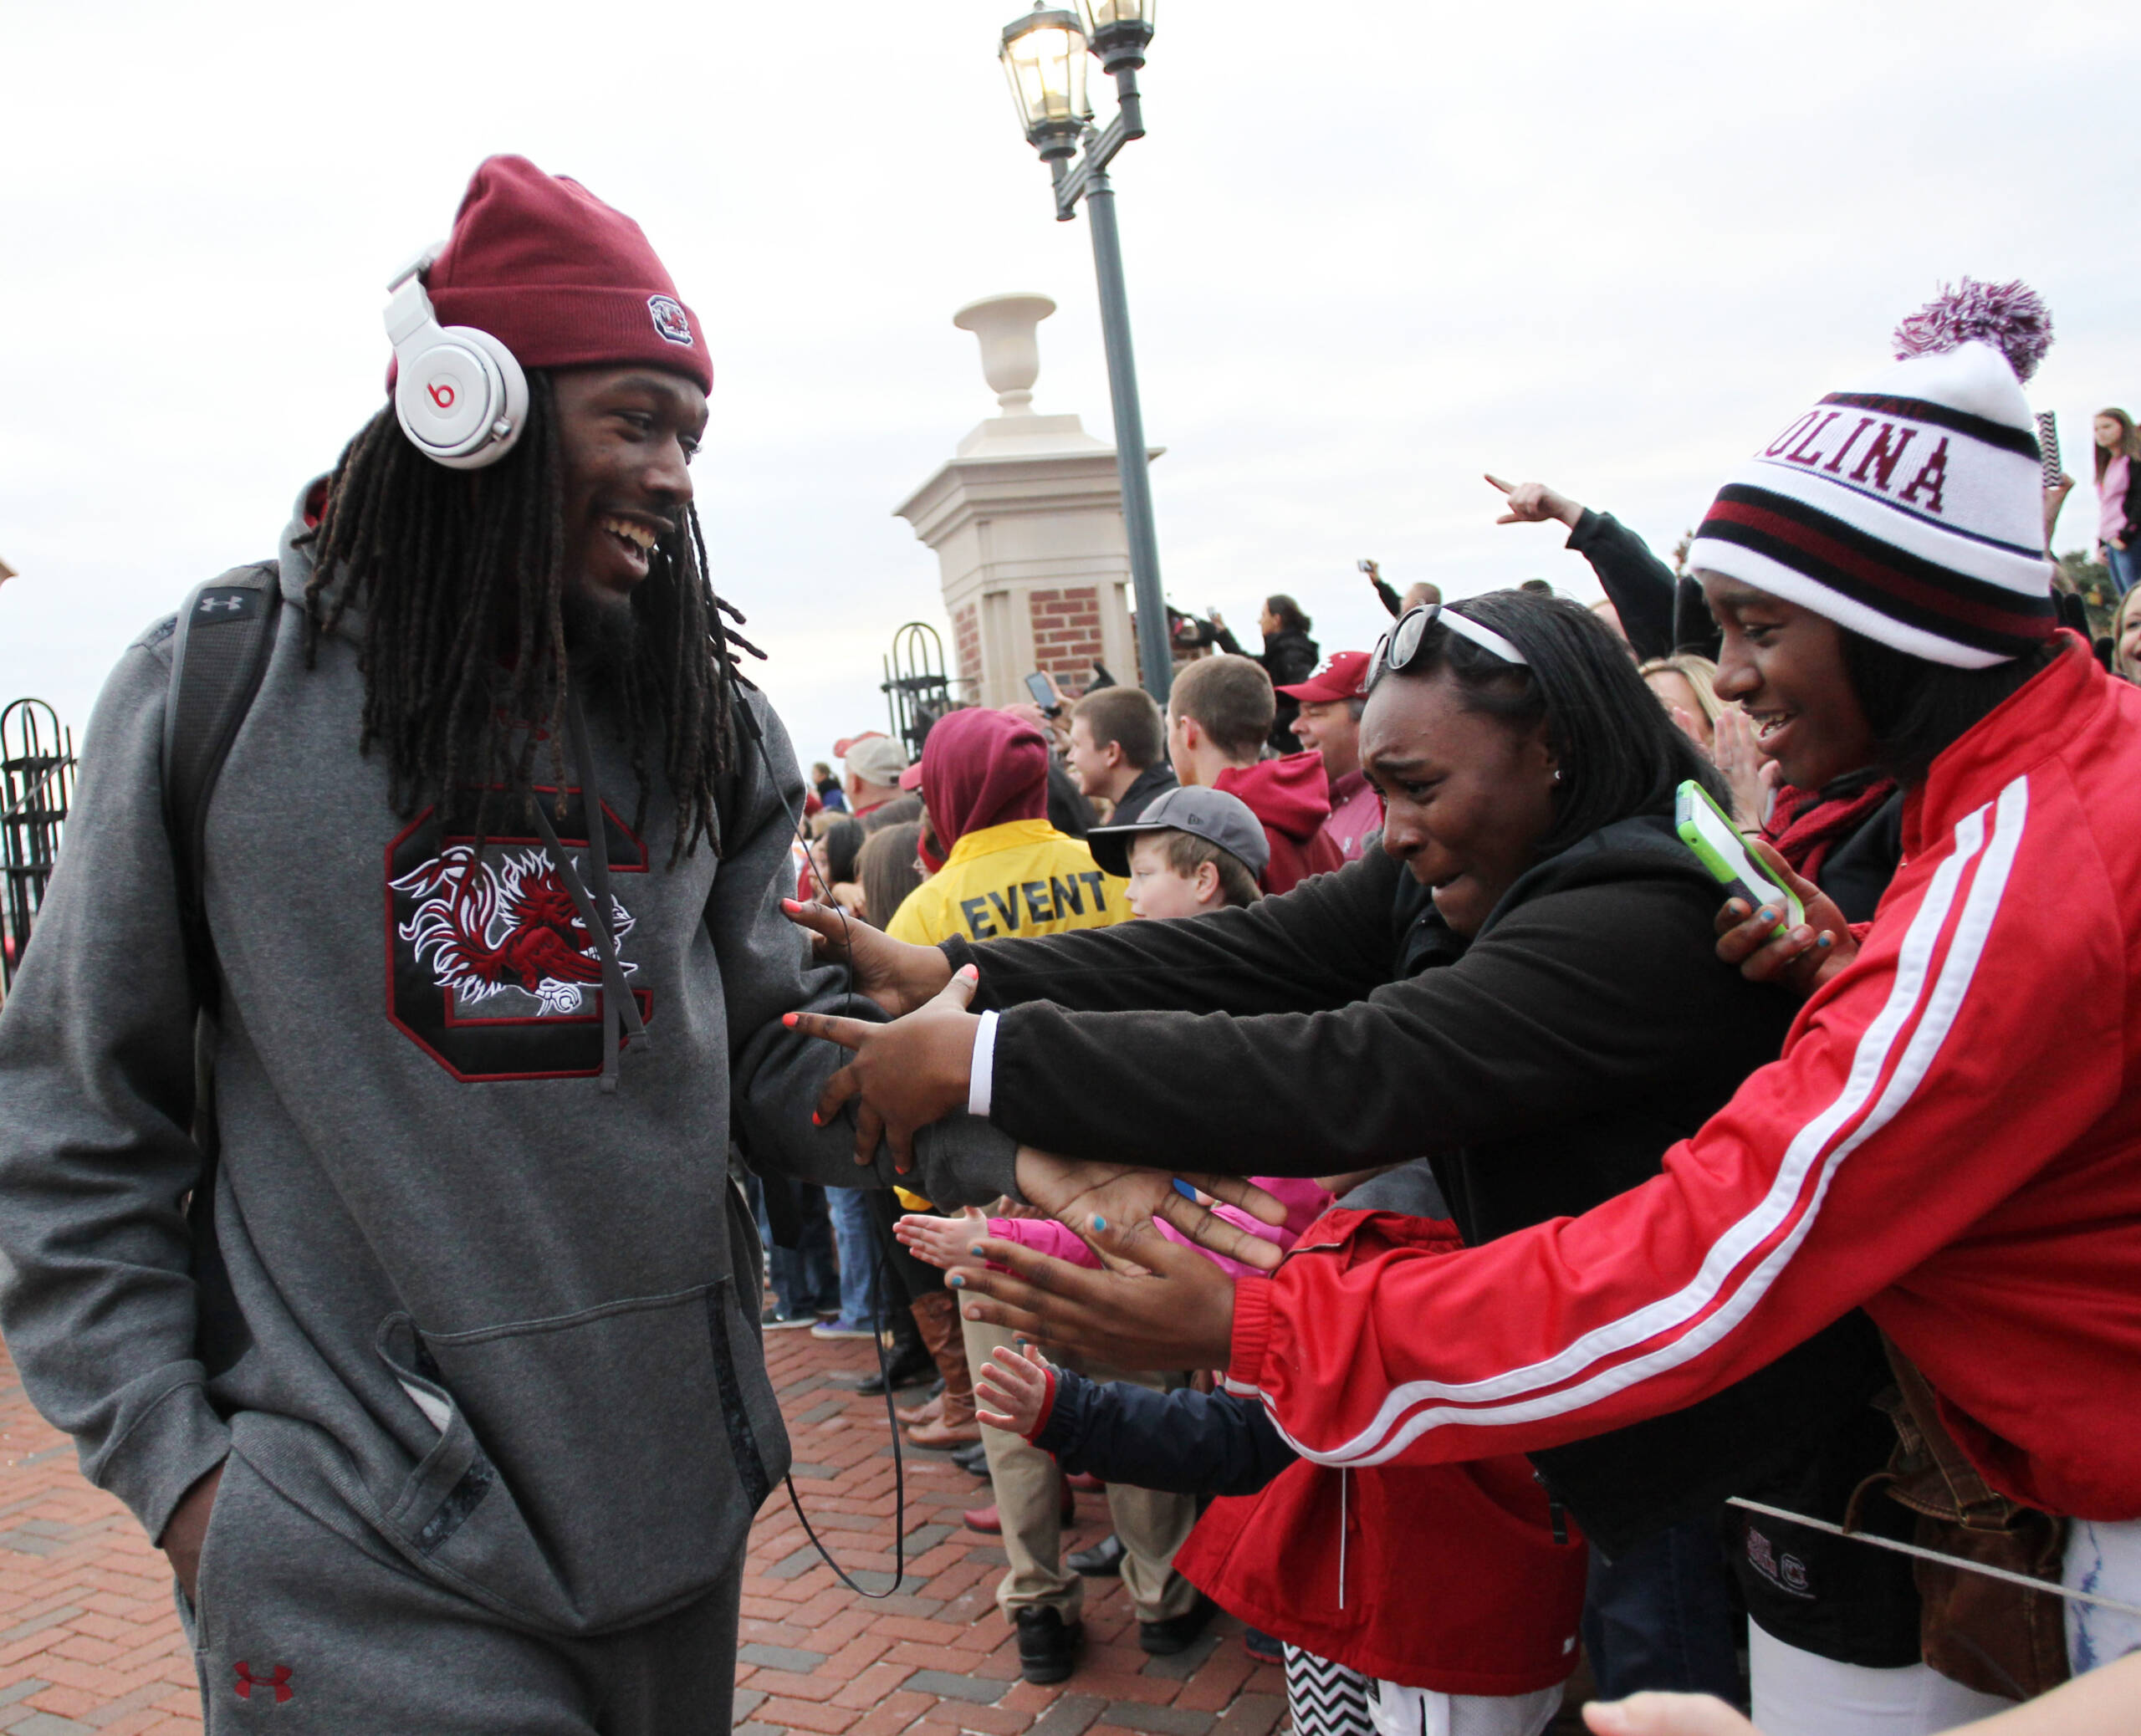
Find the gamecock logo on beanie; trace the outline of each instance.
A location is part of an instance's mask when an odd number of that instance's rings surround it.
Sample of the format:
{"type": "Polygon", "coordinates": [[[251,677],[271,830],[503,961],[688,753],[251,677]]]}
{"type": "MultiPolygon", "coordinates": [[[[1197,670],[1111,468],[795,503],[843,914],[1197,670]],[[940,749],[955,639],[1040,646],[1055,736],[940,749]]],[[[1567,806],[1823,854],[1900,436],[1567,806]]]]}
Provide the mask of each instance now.
{"type": "Polygon", "coordinates": [[[679,302],[668,295],[657,294],[649,298],[647,304],[656,331],[665,341],[687,347],[692,346],[694,340],[687,311],[679,302]]]}

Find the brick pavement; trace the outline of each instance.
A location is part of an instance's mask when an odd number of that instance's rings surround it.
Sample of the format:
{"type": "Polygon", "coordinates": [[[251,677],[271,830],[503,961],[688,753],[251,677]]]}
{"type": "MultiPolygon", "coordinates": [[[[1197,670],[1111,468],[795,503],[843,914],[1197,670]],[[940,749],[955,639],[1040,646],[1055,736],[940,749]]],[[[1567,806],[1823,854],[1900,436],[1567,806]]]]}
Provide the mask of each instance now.
{"type": "MultiPolygon", "coordinates": [[[[1282,1673],[1242,1652],[1239,1623],[1223,1616],[1193,1649],[1173,1659],[1150,1659],[1137,1647],[1132,1616],[1116,1580],[1088,1581],[1082,1662],[1066,1683],[1040,1688],[1019,1681],[1013,1636],[993,1603],[1004,1556],[994,1541],[962,1528],[962,1510],[987,1502],[987,1487],[937,1453],[907,1453],[907,1585],[882,1601],[863,1601],[837,1583],[806,1538],[783,1491],[769,1502],[752,1534],[744,1583],[735,1708],[738,1736],[795,1730],[825,1736],[1272,1736],[1285,1724],[1282,1673]]],[[[162,1560],[118,1502],[80,1478],[71,1445],[32,1412],[4,1352],[0,1352],[0,1732],[8,1736],[199,1736],[197,1692],[162,1560]]],[[[893,1468],[883,1403],[855,1396],[851,1384],[875,1364],[868,1341],[824,1342],[793,1330],[768,1335],[769,1364],[795,1443],[796,1487],[820,1539],[868,1590],[889,1581],[893,1468]]],[[[1065,1550],[1096,1542],[1108,1529],[1105,1499],[1082,1493],[1065,1550]]]]}
{"type": "MultiPolygon", "coordinates": [[[[822,1736],[1271,1736],[1285,1717],[1280,1672],[1247,1659],[1232,1621],[1176,1659],[1151,1660],[1137,1648],[1130,1613],[1116,1581],[1092,1581],[1085,1610],[1088,1645],[1080,1671],[1060,1687],[1035,1687],[1019,1681],[1014,1642],[992,1599],[1004,1558],[994,1542],[962,1528],[962,1509],[987,1502],[986,1486],[939,1455],[910,1452],[907,1458],[907,1586],[882,1602],[863,1602],[838,1584],[810,1545],[783,1491],[769,1501],[753,1534],[744,1585],[736,1711],[741,1736],[794,1729],[822,1736]]],[[[83,1481],[70,1444],[33,1412],[4,1355],[0,1355],[0,1731],[9,1736],[170,1736],[200,1731],[195,1674],[175,1616],[165,1564],[117,1501],[83,1481]]],[[[795,1442],[797,1488],[819,1534],[847,1570],[875,1590],[888,1580],[893,1468],[882,1402],[856,1397],[851,1384],[874,1364],[868,1341],[824,1342],[797,1330],[768,1335],[769,1362],[795,1442]]],[[[1105,1499],[1084,1494],[1066,1547],[1083,1547],[1106,1533],[1105,1499]]]]}

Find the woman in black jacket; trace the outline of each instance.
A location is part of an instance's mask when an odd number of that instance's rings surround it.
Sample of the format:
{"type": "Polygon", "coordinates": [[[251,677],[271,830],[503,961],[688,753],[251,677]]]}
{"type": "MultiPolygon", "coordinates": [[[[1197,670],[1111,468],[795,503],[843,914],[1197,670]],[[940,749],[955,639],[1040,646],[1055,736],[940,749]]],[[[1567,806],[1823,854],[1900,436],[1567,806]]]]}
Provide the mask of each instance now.
{"type": "MultiPolygon", "coordinates": [[[[1312,623],[1290,595],[1274,594],[1265,599],[1257,625],[1263,637],[1263,650],[1253,656],[1265,669],[1275,688],[1306,681],[1320,661],[1320,647],[1310,636],[1312,623]]],[[[1268,739],[1274,753],[1290,754],[1301,750],[1290,727],[1298,714],[1298,702],[1280,692],[1275,721],[1268,739]]],[[[1214,641],[1227,653],[1247,656],[1216,610],[1210,615],[1214,641]]]]}
{"type": "MultiPolygon", "coordinates": [[[[994,1058],[984,1080],[973,1078],[977,1019],[940,1007],[889,1028],[805,1018],[801,1027],[860,1049],[829,1098],[855,1088],[904,1131],[973,1101],[1012,1140],[1076,1157],[1237,1175],[1327,1173],[1427,1155],[1468,1243],[1597,1204],[1657,1173],[1662,1154],[1777,1053],[1793,1006],[1718,964],[1713,929],[1719,891],[1672,831],[1673,794],[1684,779],[1723,785],[1645,688],[1622,647],[1589,612],[1566,600],[1506,591],[1406,617],[1393,631],[1393,675],[1374,685],[1362,722],[1363,763],[1388,804],[1383,851],[1253,907],[1198,920],[934,952],[856,937],[857,979],[892,1010],[917,1007],[971,959],[994,1058]]],[[[1863,1320],[1843,1323],[1801,1361],[1657,1423],[1534,1456],[1547,1482],[1617,1562],[1598,1582],[1606,1600],[1638,1580],[1654,1631],[1703,1615],[1688,1586],[1710,1505],[1866,1396],[1883,1366],[1863,1320]]],[[[1723,1568],[1713,1539],[1705,1570],[1716,1586],[1723,1568]]],[[[821,936],[837,925],[805,912],[821,936]]]]}

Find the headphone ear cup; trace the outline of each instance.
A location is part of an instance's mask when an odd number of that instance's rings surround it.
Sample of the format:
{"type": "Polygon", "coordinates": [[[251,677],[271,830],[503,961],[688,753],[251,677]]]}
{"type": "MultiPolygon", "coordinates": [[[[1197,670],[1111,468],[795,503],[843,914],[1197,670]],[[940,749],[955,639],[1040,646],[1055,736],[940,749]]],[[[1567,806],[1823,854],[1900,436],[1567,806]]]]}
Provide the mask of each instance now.
{"type": "Polygon", "coordinates": [[[411,342],[398,352],[395,401],[397,420],[405,434],[421,452],[448,468],[483,468],[500,460],[516,445],[526,422],[529,396],[525,374],[508,348],[492,335],[474,328],[430,326],[413,334],[411,342]]]}

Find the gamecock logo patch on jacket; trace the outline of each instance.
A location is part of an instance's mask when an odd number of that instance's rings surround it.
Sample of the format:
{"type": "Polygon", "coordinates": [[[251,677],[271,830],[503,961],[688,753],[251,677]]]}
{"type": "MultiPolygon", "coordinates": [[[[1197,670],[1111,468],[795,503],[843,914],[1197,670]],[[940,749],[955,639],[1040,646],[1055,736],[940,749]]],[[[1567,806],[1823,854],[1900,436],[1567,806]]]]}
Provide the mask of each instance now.
{"type": "MultiPolygon", "coordinates": [[[[539,838],[488,835],[479,857],[473,835],[444,833],[434,810],[427,809],[390,844],[386,859],[388,1009],[392,1022],[459,1080],[478,1082],[595,1075],[602,1069],[601,959],[564,876],[539,838]]],[[[555,822],[559,840],[583,886],[592,886],[586,812],[580,791],[568,789],[565,816],[555,822]]],[[[605,804],[600,814],[613,877],[647,872],[646,845],[605,804]]],[[[629,938],[636,922],[613,882],[611,924],[624,973],[636,973],[629,938]]],[[[634,988],[642,1021],[652,1017],[652,996],[634,988]]],[[[538,789],[535,799],[554,804],[556,790],[538,789]]]]}

